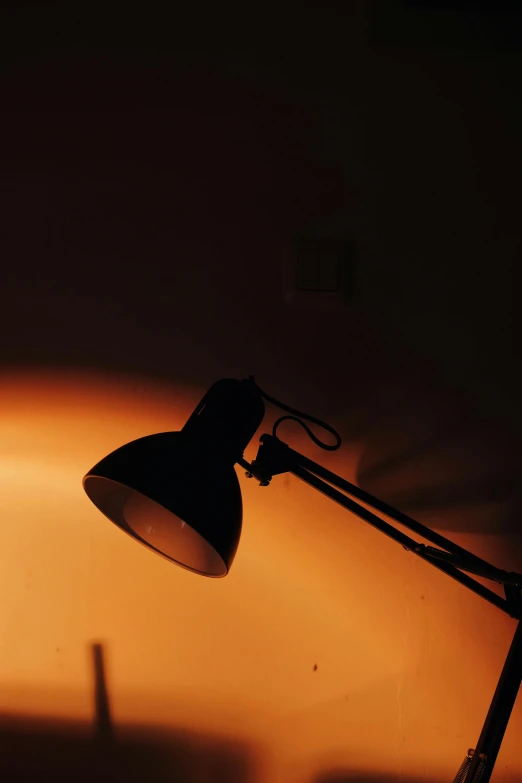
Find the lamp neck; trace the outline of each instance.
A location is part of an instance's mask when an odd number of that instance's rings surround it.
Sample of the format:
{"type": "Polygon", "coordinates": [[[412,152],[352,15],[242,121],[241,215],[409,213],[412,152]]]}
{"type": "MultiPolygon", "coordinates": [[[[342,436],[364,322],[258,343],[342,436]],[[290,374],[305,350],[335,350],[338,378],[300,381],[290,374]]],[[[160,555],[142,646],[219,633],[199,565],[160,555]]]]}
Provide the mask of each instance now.
{"type": "Polygon", "coordinates": [[[229,460],[233,463],[241,458],[244,450],[262,422],[265,410],[263,400],[255,385],[250,380],[223,379],[214,384],[200,401],[189,418],[181,431],[195,451],[219,452],[221,459],[229,460]]]}

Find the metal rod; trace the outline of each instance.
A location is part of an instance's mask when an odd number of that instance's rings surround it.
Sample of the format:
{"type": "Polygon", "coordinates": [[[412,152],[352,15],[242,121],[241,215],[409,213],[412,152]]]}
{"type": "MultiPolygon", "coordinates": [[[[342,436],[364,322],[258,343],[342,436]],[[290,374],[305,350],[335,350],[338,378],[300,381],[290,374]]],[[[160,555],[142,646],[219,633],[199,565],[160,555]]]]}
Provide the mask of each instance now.
{"type": "Polygon", "coordinates": [[[522,577],[516,573],[510,573],[501,571],[494,566],[480,565],[477,566],[474,561],[462,556],[453,554],[434,547],[425,546],[426,554],[435,559],[439,559],[460,569],[502,584],[517,588],[522,585],[522,577]]]}
{"type": "MultiPolygon", "coordinates": [[[[290,448],[275,437],[264,435],[256,461],[250,466],[244,461],[239,462],[248,470],[247,475],[256,475],[265,487],[274,473],[291,472],[300,479],[364,520],[396,542],[431,564],[508,614],[519,620],[515,634],[489,710],[463,783],[489,783],[496,760],[518,692],[522,678],[522,602],[519,596],[521,576],[500,570],[425,526],[290,448]],[[438,549],[420,544],[379,517],[370,510],[352,499],[349,495],[385,515],[439,547],[438,549]],[[506,600],[466,574],[466,570],[505,585],[506,600]]],[[[460,781],[465,767],[461,767],[457,777],[460,781]]]]}
{"type": "Polygon", "coordinates": [[[250,465],[241,459],[240,464],[248,470],[247,475],[255,475],[265,487],[275,473],[290,472],[400,544],[505,612],[519,620],[515,634],[488,713],[464,780],[464,764],[456,777],[464,783],[489,783],[493,769],[517,695],[522,678],[522,602],[520,598],[521,575],[500,570],[425,526],[290,448],[273,436],[264,435],[256,460],[250,465]],[[420,544],[379,517],[370,510],[352,499],[349,495],[385,515],[439,547],[438,549],[420,544]],[[504,584],[506,597],[502,598],[466,574],[465,570],[504,584]]]}
{"type": "MultiPolygon", "coordinates": [[[[290,450],[291,456],[299,465],[333,485],[341,489],[366,504],[390,517],[395,521],[451,553],[462,556],[470,565],[475,564],[477,568],[481,567],[490,574],[495,567],[441,535],[394,508],[332,472],[310,459],[291,449],[290,450]]],[[[496,569],[500,578],[503,574],[508,577],[507,573],[499,569],[496,569]]],[[[490,576],[486,578],[494,578],[490,576]]]]}
{"type": "Polygon", "coordinates": [[[433,559],[416,541],[383,520],[367,509],[345,495],[300,465],[293,465],[290,470],[296,476],[370,524],[392,539],[401,544],[405,549],[410,550],[419,557],[450,576],[503,611],[512,616],[514,609],[506,600],[498,595],[455,567],[440,560],[433,559]]]}
{"type": "Polygon", "coordinates": [[[519,621],[501,674],[472,759],[463,783],[489,783],[496,760],[510,717],[515,702],[522,678],[522,622],[519,621]],[[477,770],[483,759],[484,767],[480,775],[476,777],[477,770]]]}

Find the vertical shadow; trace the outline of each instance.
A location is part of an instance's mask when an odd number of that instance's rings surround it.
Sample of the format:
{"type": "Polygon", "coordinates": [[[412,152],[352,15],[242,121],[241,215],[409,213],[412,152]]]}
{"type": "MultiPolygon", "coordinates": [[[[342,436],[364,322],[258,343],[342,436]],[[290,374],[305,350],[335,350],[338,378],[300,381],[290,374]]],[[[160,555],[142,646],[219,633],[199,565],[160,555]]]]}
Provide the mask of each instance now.
{"type": "Polygon", "coordinates": [[[114,739],[114,731],[112,723],[105,667],[104,650],[104,645],[101,643],[93,643],[91,647],[94,675],[95,728],[96,737],[98,742],[102,745],[110,744],[114,739]]]}
{"type": "MultiPolygon", "coordinates": [[[[99,783],[121,781],[128,783],[233,783],[247,783],[251,778],[251,753],[242,743],[232,738],[219,737],[179,727],[122,723],[115,728],[112,718],[106,668],[106,646],[99,641],[88,645],[92,666],[95,715],[94,726],[80,720],[0,712],[0,780],[12,783],[34,783],[38,781],[52,781],[56,783],[99,783]]],[[[52,704],[52,693],[48,701],[52,704]]]]}

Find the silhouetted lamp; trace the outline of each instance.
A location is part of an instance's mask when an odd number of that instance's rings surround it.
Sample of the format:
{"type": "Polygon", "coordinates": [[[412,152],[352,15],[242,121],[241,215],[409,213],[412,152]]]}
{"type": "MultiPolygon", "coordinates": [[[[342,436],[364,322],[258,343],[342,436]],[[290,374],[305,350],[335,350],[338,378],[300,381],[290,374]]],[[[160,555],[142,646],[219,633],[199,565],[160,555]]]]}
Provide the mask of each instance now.
{"type": "Polygon", "coordinates": [[[264,403],[253,385],[225,379],[215,384],[201,401],[180,432],[167,432],[140,438],[116,450],[99,462],[84,478],[84,488],[90,499],[112,522],[157,553],[185,568],[206,576],[221,577],[226,575],[233,560],[240,537],[242,518],[241,494],[234,464],[241,459],[245,448],[262,421],[264,414],[264,403]]]}
{"type": "Polygon", "coordinates": [[[250,377],[246,380],[223,379],[214,384],[200,402],[180,432],[166,432],[143,437],[119,448],[103,459],[83,479],[86,493],[99,510],[121,529],[158,554],[191,571],[211,577],[222,577],[228,573],[236,552],[242,525],[242,507],[240,490],[234,464],[246,468],[247,476],[257,478],[262,486],[268,486],[274,475],[290,472],[355,514],[418,556],[427,561],[519,621],[494,697],[475,750],[470,750],[453,783],[488,783],[522,679],[522,575],[500,570],[289,447],[277,437],[277,429],[283,420],[292,419],[300,423],[315,443],[324,449],[335,450],[342,443],[338,433],[324,422],[286,406],[265,394],[250,377]],[[243,459],[243,451],[263,421],[264,399],[289,413],[277,419],[271,435],[264,434],[255,460],[250,464],[243,459]],[[429,546],[418,542],[369,510],[367,505],[435,545],[429,546]],[[303,420],[317,424],[334,435],[336,443],[328,445],[319,440],[303,420]],[[491,580],[503,586],[504,598],[469,575],[491,580]]]}

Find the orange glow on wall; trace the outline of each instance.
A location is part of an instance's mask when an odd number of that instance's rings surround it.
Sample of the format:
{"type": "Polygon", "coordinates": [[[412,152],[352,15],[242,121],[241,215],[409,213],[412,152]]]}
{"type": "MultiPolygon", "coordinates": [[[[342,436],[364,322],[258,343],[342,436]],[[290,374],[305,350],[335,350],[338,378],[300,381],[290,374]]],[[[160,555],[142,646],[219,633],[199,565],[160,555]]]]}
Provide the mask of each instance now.
{"type": "MultiPolygon", "coordinates": [[[[205,579],[171,565],[121,533],[98,512],[82,491],[81,476],[104,455],[127,441],[154,432],[180,428],[205,390],[164,386],[142,378],[67,372],[5,371],[0,378],[0,589],[0,709],[3,714],[92,720],[92,685],[88,651],[93,639],[106,644],[111,705],[117,726],[130,722],[200,731],[233,738],[251,748],[260,768],[248,779],[316,783],[338,770],[347,771],[343,780],[451,781],[468,747],[474,745],[513,631],[512,621],[428,565],[419,561],[294,478],[279,477],[265,490],[239,473],[244,502],[243,538],[230,575],[222,580],[205,579]]],[[[522,779],[522,761],[516,744],[522,728],[522,709],[519,700],[500,756],[495,780],[513,783],[522,779]]],[[[291,431],[287,440],[320,461],[322,457],[291,431]]],[[[487,554],[487,541],[465,541],[480,554],[487,554]]],[[[344,461],[341,471],[350,478],[351,462],[344,461]]]]}

